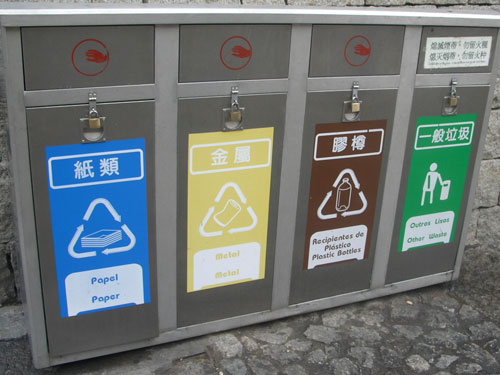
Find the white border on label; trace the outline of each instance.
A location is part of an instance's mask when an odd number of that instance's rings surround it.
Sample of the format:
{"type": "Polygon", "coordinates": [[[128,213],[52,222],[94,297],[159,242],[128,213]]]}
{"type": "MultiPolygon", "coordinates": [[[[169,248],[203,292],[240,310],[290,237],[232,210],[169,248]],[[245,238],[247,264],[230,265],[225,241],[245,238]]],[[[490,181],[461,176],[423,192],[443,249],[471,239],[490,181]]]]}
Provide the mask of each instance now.
{"type": "Polygon", "coordinates": [[[131,149],[129,150],[122,150],[94,153],[71,155],[62,156],[54,157],[49,158],[48,162],[49,182],[51,188],[54,189],[75,188],[76,187],[96,185],[115,183],[130,181],[140,180],[144,178],[144,172],[143,151],[140,149],[131,149]],[[74,184],[55,186],[53,183],[53,179],[52,162],[56,160],[61,160],[85,157],[91,157],[101,155],[119,154],[130,153],[134,153],[137,152],[140,154],[140,169],[141,171],[140,176],[120,179],[116,179],[107,181],[101,181],[89,182],[74,184]]]}
{"type": "Polygon", "coordinates": [[[415,139],[414,148],[416,150],[420,150],[440,148],[467,146],[471,144],[474,132],[474,127],[475,125],[473,121],[466,121],[468,122],[448,123],[438,124],[420,125],[417,127],[417,131],[415,139]],[[468,143],[464,143],[449,145],[440,145],[424,147],[417,147],[417,143],[419,138],[419,132],[421,128],[433,127],[440,126],[445,126],[462,125],[465,124],[472,124],[471,131],[468,143]]]}
{"type": "Polygon", "coordinates": [[[261,168],[267,167],[271,165],[271,153],[272,141],[268,137],[263,139],[259,139],[240,141],[227,142],[207,144],[199,145],[195,145],[190,148],[190,171],[191,175],[208,174],[231,171],[240,170],[250,169],[261,168]],[[193,171],[193,150],[199,148],[204,148],[221,146],[228,145],[240,144],[257,143],[262,143],[267,141],[268,145],[268,159],[265,164],[261,164],[249,166],[226,168],[204,171],[193,171]]]}
{"type": "Polygon", "coordinates": [[[336,159],[349,158],[370,156],[377,155],[381,154],[383,146],[384,134],[384,129],[364,129],[366,130],[349,131],[341,132],[321,133],[316,135],[315,141],[314,152],[314,161],[332,160],[336,159]],[[378,151],[369,153],[350,155],[346,155],[326,157],[317,157],[317,153],[318,141],[319,137],[337,135],[352,134],[371,133],[375,132],[380,132],[381,134],[380,147],[378,151]]]}

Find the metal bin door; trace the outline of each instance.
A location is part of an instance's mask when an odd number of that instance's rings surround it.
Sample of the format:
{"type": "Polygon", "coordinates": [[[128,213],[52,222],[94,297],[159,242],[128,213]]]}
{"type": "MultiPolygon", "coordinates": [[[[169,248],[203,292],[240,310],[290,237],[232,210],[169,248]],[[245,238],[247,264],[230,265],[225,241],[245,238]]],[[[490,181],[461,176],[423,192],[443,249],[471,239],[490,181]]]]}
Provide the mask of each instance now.
{"type": "Polygon", "coordinates": [[[489,90],[489,85],[479,86],[457,87],[457,93],[459,97],[456,115],[443,115],[443,106],[450,93],[450,87],[415,88],[400,191],[386,281],[387,284],[453,270],[455,264],[461,235],[463,228],[465,212],[472,174],[489,90]]]}
{"type": "Polygon", "coordinates": [[[374,258],[384,180],[386,169],[388,144],[392,131],[397,89],[380,90],[361,90],[358,97],[362,101],[359,121],[343,121],[346,105],[350,111],[351,91],[308,93],[307,100],[303,141],[301,169],[290,297],[290,304],[314,300],[369,288],[374,258]]]}
{"type": "Polygon", "coordinates": [[[154,164],[154,101],[130,103],[97,104],[105,141],[82,143],[82,129],[89,125],[84,119],[89,117],[89,105],[81,105],[27,109],[28,134],[39,258],[49,352],[52,357],[123,344],[158,336],[155,233],[154,164]]]}
{"type": "Polygon", "coordinates": [[[243,130],[223,131],[223,120],[228,113],[222,110],[230,108],[230,98],[224,97],[181,99],[179,103],[178,150],[178,193],[177,320],[180,327],[227,318],[270,309],[271,303],[274,257],[276,241],[277,212],[286,101],[286,94],[241,95],[238,102],[244,110],[242,120],[243,130]]]}

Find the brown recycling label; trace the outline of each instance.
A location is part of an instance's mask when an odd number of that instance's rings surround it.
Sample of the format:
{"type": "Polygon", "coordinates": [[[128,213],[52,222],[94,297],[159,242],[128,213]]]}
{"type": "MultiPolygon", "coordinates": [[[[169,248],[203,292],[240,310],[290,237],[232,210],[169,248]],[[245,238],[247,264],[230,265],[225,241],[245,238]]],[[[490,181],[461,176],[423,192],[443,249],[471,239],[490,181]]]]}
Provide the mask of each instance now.
{"type": "Polygon", "coordinates": [[[385,120],[352,123],[316,124],[311,175],[304,261],[304,269],[310,269],[323,265],[346,261],[366,259],[371,239],[379,181],[386,124],[385,120]]]}

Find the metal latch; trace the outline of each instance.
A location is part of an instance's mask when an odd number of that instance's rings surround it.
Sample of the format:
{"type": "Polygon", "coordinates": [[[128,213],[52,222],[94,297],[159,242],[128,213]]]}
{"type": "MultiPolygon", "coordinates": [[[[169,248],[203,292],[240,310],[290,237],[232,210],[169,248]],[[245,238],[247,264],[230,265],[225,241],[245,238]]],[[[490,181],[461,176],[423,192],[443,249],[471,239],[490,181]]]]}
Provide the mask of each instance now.
{"type": "Polygon", "coordinates": [[[354,83],[353,81],[352,92],[351,111],[351,112],[356,113],[360,112],[361,108],[360,109],[361,103],[358,98],[359,82],[355,81],[354,83]]]}
{"type": "Polygon", "coordinates": [[[97,95],[95,92],[91,92],[88,97],[89,107],[89,111],[88,124],[90,129],[97,129],[101,128],[101,124],[98,112],[97,111],[97,95]]]}
{"type": "Polygon", "coordinates": [[[450,92],[449,96],[445,96],[443,99],[442,112],[443,115],[453,115],[457,114],[459,105],[459,101],[460,97],[457,94],[457,87],[458,83],[457,79],[453,77],[450,83],[450,92]]]}
{"type": "Polygon", "coordinates": [[[230,108],[222,108],[223,114],[223,126],[222,130],[225,131],[243,130],[243,125],[242,127],[243,119],[243,113],[245,109],[239,105],[239,100],[238,96],[239,94],[239,90],[238,86],[231,86],[231,91],[230,108]]]}
{"type": "Polygon", "coordinates": [[[100,142],[105,141],[104,132],[104,128],[103,124],[105,120],[105,117],[100,116],[97,109],[97,94],[94,92],[90,92],[88,95],[88,118],[82,118],[79,120],[83,123],[82,130],[82,135],[81,140],[83,143],[96,142],[100,142]]]}
{"type": "Polygon", "coordinates": [[[347,122],[353,122],[360,121],[361,105],[363,101],[359,100],[358,93],[360,86],[358,81],[354,81],[352,85],[351,101],[344,101],[343,108],[343,116],[342,121],[347,122]]]}
{"type": "Polygon", "coordinates": [[[456,94],[456,87],[458,83],[456,79],[454,78],[452,78],[450,91],[449,104],[452,107],[456,107],[458,104],[458,98],[456,94]]]}

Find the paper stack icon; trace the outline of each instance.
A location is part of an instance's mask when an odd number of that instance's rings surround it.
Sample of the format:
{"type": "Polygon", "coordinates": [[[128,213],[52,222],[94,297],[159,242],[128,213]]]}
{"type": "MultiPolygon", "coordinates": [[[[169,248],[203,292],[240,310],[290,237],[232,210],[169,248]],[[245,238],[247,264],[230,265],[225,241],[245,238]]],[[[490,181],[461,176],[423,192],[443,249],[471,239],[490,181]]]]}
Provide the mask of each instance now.
{"type": "Polygon", "coordinates": [[[108,246],[121,240],[122,240],[122,234],[121,230],[112,230],[104,229],[93,233],[81,238],[81,246],[84,248],[103,248],[108,246]]]}

